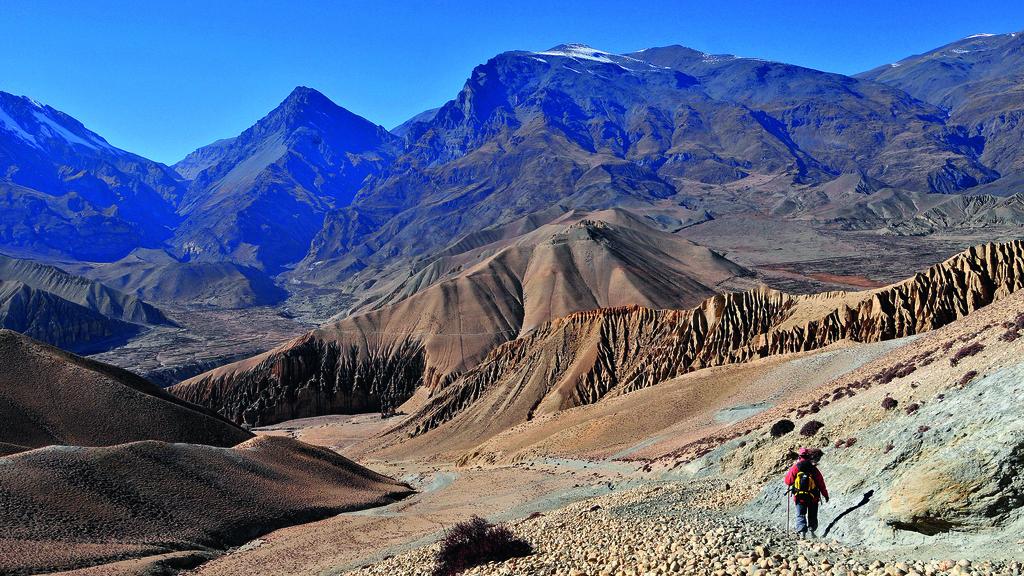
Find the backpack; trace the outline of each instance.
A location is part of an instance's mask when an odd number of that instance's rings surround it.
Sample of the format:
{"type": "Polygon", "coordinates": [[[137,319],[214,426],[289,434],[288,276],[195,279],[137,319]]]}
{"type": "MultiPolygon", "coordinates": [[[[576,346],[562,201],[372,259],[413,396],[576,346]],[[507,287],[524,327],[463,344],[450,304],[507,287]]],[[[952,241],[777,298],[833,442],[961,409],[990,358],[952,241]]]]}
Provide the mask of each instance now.
{"type": "Polygon", "coordinates": [[[794,495],[794,500],[799,503],[809,503],[817,501],[818,488],[813,478],[812,472],[814,467],[809,462],[802,460],[797,464],[798,468],[792,486],[792,491],[794,495]]]}

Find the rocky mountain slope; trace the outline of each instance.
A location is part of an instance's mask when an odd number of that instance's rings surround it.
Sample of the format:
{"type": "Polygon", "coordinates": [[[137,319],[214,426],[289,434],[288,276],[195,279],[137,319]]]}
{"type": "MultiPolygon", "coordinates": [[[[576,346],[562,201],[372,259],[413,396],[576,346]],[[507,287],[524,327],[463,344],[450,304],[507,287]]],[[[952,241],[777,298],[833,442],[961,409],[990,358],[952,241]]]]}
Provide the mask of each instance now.
{"type": "Polygon", "coordinates": [[[0,254],[0,281],[16,281],[50,293],[95,311],[106,316],[129,322],[152,325],[173,324],[163,312],[134,295],[121,292],[104,284],[65,272],[58,268],[27,260],[7,257],[0,254]]]}
{"type": "MultiPolygon", "coordinates": [[[[858,77],[877,81],[896,87],[922,100],[939,106],[948,112],[950,122],[964,126],[964,141],[978,150],[980,159],[987,165],[1019,184],[1020,171],[1024,164],[1024,127],[1024,91],[1021,87],[1024,80],[1024,32],[1003,34],[977,34],[929,51],[862,73],[858,77]]],[[[1015,186],[1000,187],[1007,192],[1014,190],[1015,186]]]]}
{"type": "Polygon", "coordinates": [[[91,353],[117,346],[144,331],[147,326],[174,325],[161,311],[135,296],[122,293],[107,286],[34,261],[11,258],[0,255],[0,327],[11,329],[51,344],[76,352],[91,353]]]}
{"type": "Polygon", "coordinates": [[[17,281],[0,280],[0,328],[9,329],[69,350],[81,353],[92,353],[119,346],[143,332],[143,326],[111,318],[89,308],[64,299],[54,294],[17,281]]]}
{"type": "Polygon", "coordinates": [[[4,247],[87,260],[114,260],[141,246],[157,246],[170,237],[171,227],[176,224],[175,205],[185,191],[179,176],[167,167],[114,147],[70,116],[28,98],[0,92],[0,242],[4,247]]]}
{"type": "Polygon", "coordinates": [[[292,276],[319,282],[346,279],[354,267],[379,266],[400,256],[415,256],[435,250],[462,234],[496,222],[510,221],[554,204],[566,209],[598,209],[615,206],[641,210],[667,203],[702,207],[695,215],[681,210],[674,217],[681,223],[705,220],[705,211],[794,212],[829,201],[816,188],[849,173],[860,179],[851,186],[871,191],[886,187],[929,192],[955,192],[995,179],[999,174],[982,163],[959,127],[947,125],[941,110],[885,85],[778,63],[728,56],[713,56],[680,47],[652,49],[629,55],[616,55],[581,45],[564,45],[545,52],[504,52],[475,69],[459,95],[433,115],[403,128],[410,147],[383,174],[368,181],[350,206],[331,213],[307,256],[292,276]],[[338,270],[334,277],[322,278],[324,268],[338,270]],[[794,183],[806,187],[795,194],[792,190],[794,183]]]}
{"type": "Polygon", "coordinates": [[[326,210],[348,205],[365,178],[382,170],[399,148],[398,137],[337,105],[315,90],[299,86],[272,112],[238,136],[200,149],[185,158],[176,168],[191,181],[178,210],[184,220],[172,240],[180,252],[193,260],[210,261],[227,260],[277,272],[282,265],[298,260],[308,251],[310,241],[321,227],[326,210]]]}
{"type": "Polygon", "coordinates": [[[498,231],[464,239],[367,307],[367,311],[325,325],[310,334],[256,357],[217,369],[171,388],[175,394],[219,411],[235,421],[264,424],[292,418],[336,412],[365,411],[391,407],[404,400],[420,385],[435,388],[478,363],[491,349],[556,317],[578,310],[637,303],[660,308],[687,306],[730,286],[743,285],[749,272],[711,251],[651,227],[625,211],[610,211],[591,214],[573,214],[525,234],[504,238],[498,231]]]}
{"type": "Polygon", "coordinates": [[[896,285],[864,292],[793,296],[765,288],[716,296],[689,310],[656,310],[634,307],[579,312],[556,320],[495,349],[480,364],[440,390],[421,408],[392,433],[398,438],[426,433],[453,419],[450,428],[480,439],[540,416],[651,386],[690,371],[776,355],[817,349],[840,341],[875,342],[922,333],[945,325],[1024,287],[1024,241],[977,247],[896,285]]]}
{"type": "Polygon", "coordinates": [[[118,444],[142,440],[158,440],[166,442],[187,442],[229,447],[250,438],[250,434],[213,413],[183,401],[129,372],[72,355],[8,330],[0,330],[0,443],[32,449],[53,444],[94,446],[118,444]]]}
{"type": "Polygon", "coordinates": [[[833,498],[827,509],[830,518],[829,536],[853,544],[923,556],[978,555],[997,558],[1012,557],[1022,524],[1020,484],[1013,478],[1021,450],[1022,425],[1006,399],[1019,393],[1022,371],[1021,348],[1024,343],[1024,295],[1016,293],[953,323],[912,341],[817,389],[666,456],[658,461],[697,476],[724,474],[737,489],[725,500],[751,516],[782,519],[782,485],[778,481],[787,463],[786,453],[798,446],[816,447],[826,452],[822,464],[833,498]],[[794,423],[793,432],[772,435],[768,429],[782,418],[794,423]],[[799,434],[813,420],[814,433],[799,434]]]}
{"type": "Polygon", "coordinates": [[[117,289],[139,295],[150,301],[188,307],[205,307],[227,309],[245,308],[278,304],[288,293],[276,284],[265,272],[249,266],[230,262],[181,261],[163,250],[140,249],[114,262],[80,266],[75,271],[117,289]]]}

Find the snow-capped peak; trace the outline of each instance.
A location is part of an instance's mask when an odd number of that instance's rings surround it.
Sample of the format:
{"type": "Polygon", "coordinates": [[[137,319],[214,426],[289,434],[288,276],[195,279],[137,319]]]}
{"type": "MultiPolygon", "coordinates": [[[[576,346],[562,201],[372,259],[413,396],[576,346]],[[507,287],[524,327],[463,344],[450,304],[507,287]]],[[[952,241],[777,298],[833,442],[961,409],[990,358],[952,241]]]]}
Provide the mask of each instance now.
{"type": "Polygon", "coordinates": [[[32,147],[39,148],[49,140],[60,140],[68,144],[80,146],[96,150],[102,149],[110,152],[119,153],[120,151],[110,145],[101,137],[86,129],[72,119],[69,125],[66,115],[29,97],[20,97],[0,92],[0,129],[9,132],[32,147]]]}
{"type": "Polygon", "coordinates": [[[589,60],[607,63],[616,63],[612,58],[622,58],[614,54],[608,52],[593,48],[584,44],[574,43],[570,44],[563,44],[545,51],[535,53],[535,54],[545,56],[558,56],[589,60]]]}
{"type": "Polygon", "coordinates": [[[980,34],[976,34],[968,36],[965,39],[979,38],[984,37],[988,37],[995,36],[995,34],[987,33],[978,33],[980,34]]]}

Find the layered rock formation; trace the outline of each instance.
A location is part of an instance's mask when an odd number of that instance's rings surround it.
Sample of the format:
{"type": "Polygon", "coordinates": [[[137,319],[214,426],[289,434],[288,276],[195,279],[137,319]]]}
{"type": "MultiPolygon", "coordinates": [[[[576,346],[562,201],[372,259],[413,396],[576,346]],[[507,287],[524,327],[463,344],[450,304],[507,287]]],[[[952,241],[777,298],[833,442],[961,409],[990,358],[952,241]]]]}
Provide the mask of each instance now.
{"type": "Polygon", "coordinates": [[[396,431],[412,435],[421,434],[457,417],[486,426],[499,417],[505,427],[569,407],[596,402],[607,395],[627,393],[700,368],[741,362],[773,355],[812,350],[843,340],[873,342],[917,334],[943,326],[1024,287],[1024,241],[975,247],[904,282],[874,291],[795,296],[763,288],[747,292],[715,296],[691,310],[654,310],[634,307],[589,311],[558,319],[518,339],[496,348],[483,362],[437,393],[424,408],[396,431]]]}
{"type": "Polygon", "coordinates": [[[253,359],[229,365],[175,386],[172,390],[181,397],[214,409],[239,422],[266,424],[284,419],[336,412],[384,409],[410,396],[418,385],[436,387],[477,364],[491,349],[554,318],[579,310],[634,303],[663,308],[691,305],[750,274],[746,270],[707,249],[654,229],[626,212],[610,211],[593,214],[573,214],[519,236],[507,237],[496,231],[493,236],[462,240],[376,301],[364,305],[370,311],[328,324],[306,336],[253,359]]]}
{"type": "Polygon", "coordinates": [[[906,341],[894,351],[820,387],[816,392],[780,405],[665,459],[671,465],[695,474],[729,478],[745,514],[760,518],[784,518],[783,484],[778,481],[786,462],[779,457],[799,446],[815,446],[825,452],[822,464],[832,496],[828,537],[870,547],[908,550],[939,557],[957,553],[1000,558],[1013,554],[1024,523],[1024,488],[1017,473],[1024,450],[1024,426],[1013,398],[1019,395],[1024,374],[1024,293],[1018,292],[931,333],[906,341]],[[798,431],[814,420],[817,430],[808,436],[791,433],[774,438],[767,430],[780,418],[792,418],[798,431]],[[814,400],[813,412],[807,410],[808,396],[814,400]]]}

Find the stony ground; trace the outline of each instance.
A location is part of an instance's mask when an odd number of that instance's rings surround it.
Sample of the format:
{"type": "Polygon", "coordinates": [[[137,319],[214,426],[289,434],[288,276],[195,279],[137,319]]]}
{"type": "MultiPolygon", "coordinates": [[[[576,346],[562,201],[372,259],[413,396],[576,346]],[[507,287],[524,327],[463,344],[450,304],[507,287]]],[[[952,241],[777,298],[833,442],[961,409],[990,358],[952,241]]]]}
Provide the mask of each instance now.
{"type": "MultiPolygon", "coordinates": [[[[542,516],[537,516],[511,523],[516,534],[532,543],[536,553],[527,557],[482,566],[466,571],[466,575],[608,575],[658,575],[665,574],[710,575],[850,575],[923,576],[942,575],[1023,574],[1022,563],[972,563],[965,560],[901,561],[891,558],[884,559],[827,540],[798,540],[791,534],[769,525],[738,518],[717,510],[713,499],[703,498],[696,504],[691,486],[679,484],[645,486],[580,502],[542,516]]],[[[433,544],[352,572],[362,576],[430,575],[438,545],[433,544]]]]}

